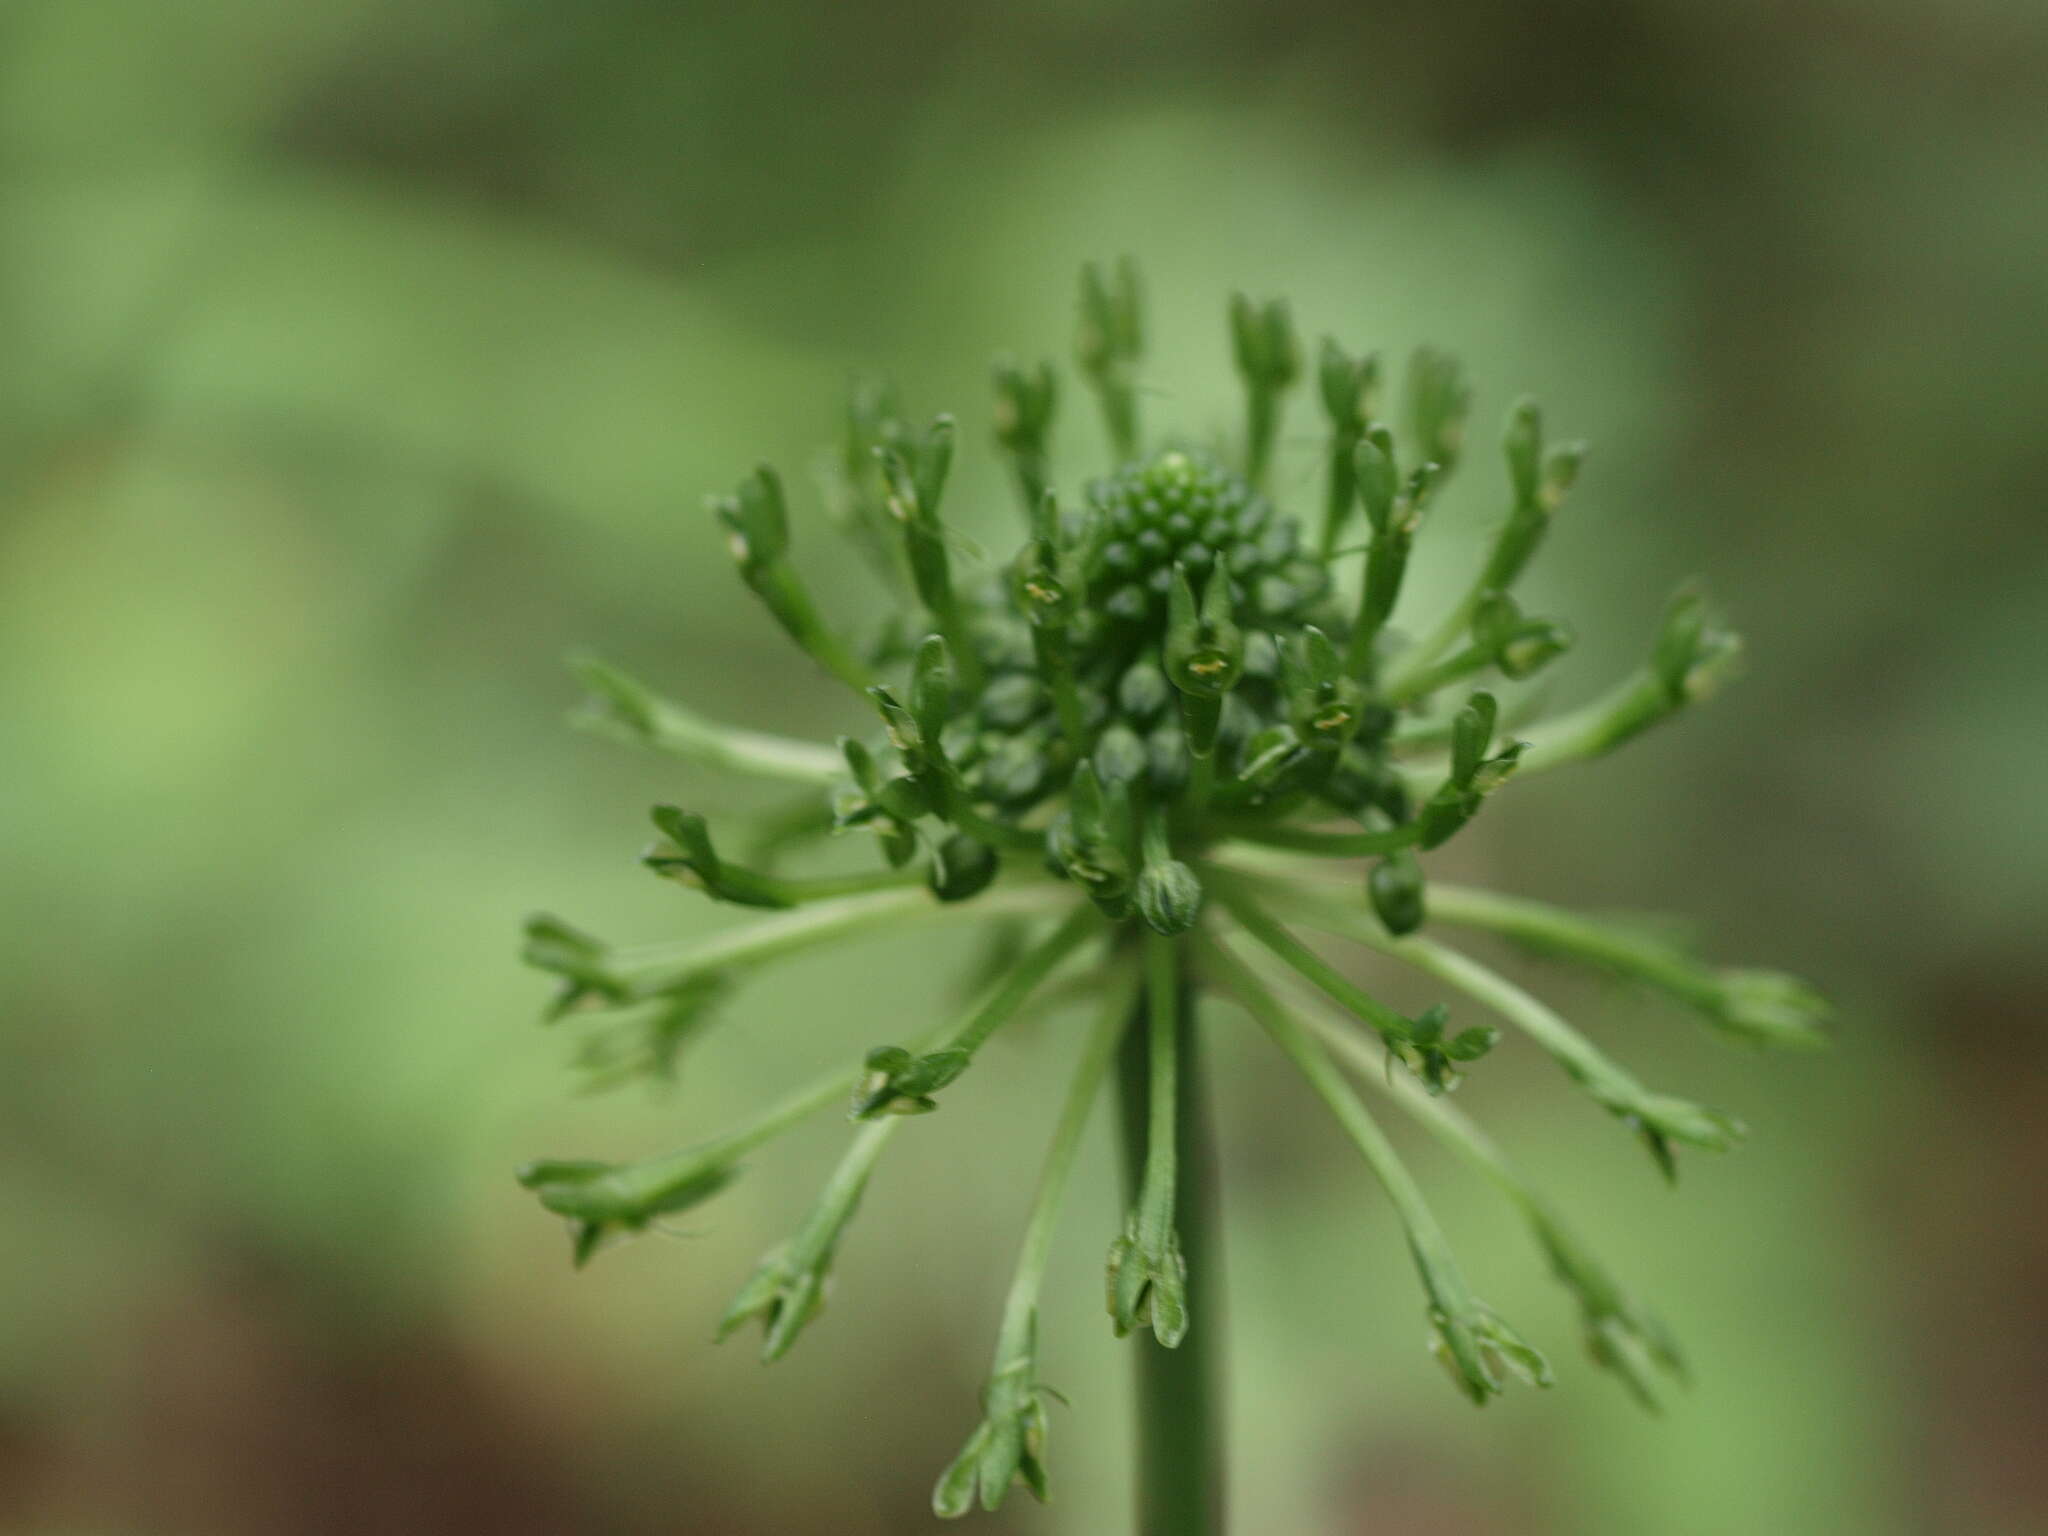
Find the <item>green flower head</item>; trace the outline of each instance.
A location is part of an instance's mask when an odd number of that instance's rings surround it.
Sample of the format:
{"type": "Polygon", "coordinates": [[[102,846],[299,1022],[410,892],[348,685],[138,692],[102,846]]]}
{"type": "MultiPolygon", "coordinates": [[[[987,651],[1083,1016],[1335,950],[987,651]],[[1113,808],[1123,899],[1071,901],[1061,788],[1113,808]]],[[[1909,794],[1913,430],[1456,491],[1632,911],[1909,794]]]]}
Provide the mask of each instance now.
{"type": "Polygon", "coordinates": [[[847,414],[828,515],[912,621],[847,635],[800,570],[815,532],[766,466],[710,506],[743,580],[794,644],[849,691],[843,736],[827,745],[710,722],[600,662],[583,660],[586,725],[696,762],[797,787],[802,800],[748,836],[715,835],[700,814],[656,806],[649,871],[761,915],[711,939],[621,950],[551,917],[532,921],[526,958],[559,980],[551,1017],[598,1016],[586,1060],[601,1083],[671,1069],[682,1047],[759,965],[847,938],[917,924],[986,926],[990,958],[971,1000],[918,1036],[850,1048],[844,1069],[681,1151],[633,1164],[549,1159],[521,1177],[572,1228],[577,1258],[717,1194],[753,1147],[836,1103],[856,1122],[849,1148],[799,1232],[768,1255],[727,1313],[722,1334],[759,1320],[773,1360],[820,1313],[832,1261],[886,1146],[912,1119],[973,1100],[983,1046],[1019,1014],[1079,995],[1096,1004],[1035,1190],[978,1427],[934,1494],[941,1515],[998,1504],[1015,1481],[1045,1495],[1046,1388],[1037,1379],[1040,1284],[1059,1203],[1098,1087],[1119,1058],[1135,1084],[1141,1154],[1123,1223],[1105,1239],[1111,1329],[1171,1349],[1202,1322],[1200,1250],[1183,1242],[1180,1151],[1197,1005],[1225,998],[1270,1037],[1355,1144],[1395,1213],[1421,1284],[1418,1324],[1462,1392],[1482,1403],[1513,1379],[1549,1386],[1550,1363],[1474,1293],[1367,1096],[1413,1116],[1500,1187],[1582,1312],[1590,1356],[1649,1404],[1678,1350],[1448,1096],[1510,1034],[1540,1050],[1673,1176],[1679,1147],[1726,1149],[1742,1135],[1732,1117],[1648,1088],[1539,999],[1452,942],[1470,929],[1629,978],[1745,1043],[1804,1047],[1822,1040],[1826,1004],[1780,972],[1714,969],[1654,932],[1431,878],[1426,857],[1461,834],[1513,779],[1604,753],[1709,695],[1732,671],[1739,645],[1696,591],[1674,598],[1640,669],[1582,708],[1541,719],[1525,682],[1569,652],[1570,625],[1523,611],[1512,592],[1580,475],[1582,447],[1550,441],[1533,402],[1508,411],[1497,469],[1505,513],[1470,584],[1441,613],[1414,614],[1403,593],[1410,554],[1449,475],[1471,461],[1471,391],[1454,359],[1420,351],[1395,391],[1379,357],[1321,343],[1311,390],[1325,427],[1323,491],[1311,509],[1279,506],[1267,484],[1289,398],[1307,370],[1287,306],[1234,299],[1227,334],[1246,400],[1243,434],[1227,445],[1148,436],[1140,411],[1145,329],[1138,280],[1128,264],[1082,276],[1078,367],[1101,409],[1115,462],[1063,482],[1052,452],[1062,386],[1051,364],[998,363],[992,437],[1018,492],[1017,549],[1000,565],[970,558],[948,528],[956,423],[907,417],[891,388],[859,386],[847,414]],[[1392,1007],[1306,935],[1333,938],[1430,979],[1442,1000],[1412,1015],[1392,1007]],[[819,873],[814,849],[831,836],[873,841],[867,868],[819,873]]]}

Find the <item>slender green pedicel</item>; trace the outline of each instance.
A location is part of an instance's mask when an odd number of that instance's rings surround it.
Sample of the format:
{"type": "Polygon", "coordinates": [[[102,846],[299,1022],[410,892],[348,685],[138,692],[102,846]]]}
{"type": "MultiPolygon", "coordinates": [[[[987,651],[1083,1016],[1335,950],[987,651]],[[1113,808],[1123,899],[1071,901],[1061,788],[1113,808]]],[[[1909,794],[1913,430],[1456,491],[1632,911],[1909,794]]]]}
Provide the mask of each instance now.
{"type": "Polygon", "coordinates": [[[999,361],[991,432],[1020,505],[1015,556],[989,565],[951,532],[955,418],[910,419],[889,386],[865,381],[853,392],[827,513],[902,611],[876,636],[851,637],[794,564],[796,509],[767,465],[710,504],[741,578],[810,661],[846,688],[834,743],[721,726],[595,659],[575,663],[589,694],[578,721],[611,736],[800,793],[752,835],[717,832],[694,810],[658,805],[647,870],[755,917],[746,926],[690,942],[619,949],[552,916],[530,921],[525,958],[558,980],[549,1019],[578,1018],[591,1086],[676,1073],[691,1041],[755,970],[785,955],[925,922],[985,927],[989,944],[959,1018],[847,1055],[844,1067],[681,1151],[627,1163],[552,1157],[522,1168],[520,1180],[570,1226],[575,1260],[718,1195],[753,1149],[837,1103],[853,1122],[847,1147],[797,1234],[765,1256],[724,1315],[721,1337],[757,1319],[773,1361],[819,1316],[832,1265],[887,1147],[915,1157],[920,1114],[969,1114],[1000,1073],[1004,1026],[1082,996],[1095,1004],[1031,1205],[977,1426],[932,1493],[940,1516],[996,1507],[1015,1482],[1045,1497],[1046,1390],[1038,1380],[1042,1289],[1055,1222],[1101,1082],[1117,1061],[1131,1190],[1105,1273],[1111,1334],[1132,1336],[1144,1412],[1140,1519],[1150,1536],[1221,1532],[1210,1345],[1214,1248],[1201,1067],[1203,1033],[1238,1016],[1203,1017],[1204,988],[1230,994],[1294,1064],[1361,1153],[1403,1228],[1438,1354],[1475,1403],[1517,1380],[1549,1386],[1549,1362],[1474,1295],[1427,1203],[1352,1082],[1372,1082],[1506,1194],[1580,1308],[1589,1354],[1648,1407],[1681,1358],[1662,1326],[1611,1279],[1501,1150],[1445,1098],[1503,1040],[1489,1013],[1550,1057],[1673,1175],[1678,1145],[1722,1150],[1742,1134],[1734,1118],[1650,1089],[1533,994],[1444,940],[1469,928],[1640,982],[1748,1044],[1805,1048],[1825,1040],[1826,1003],[1790,975],[1714,968],[1646,930],[1428,878],[1430,854],[1462,834],[1515,776],[1605,754],[1711,694],[1735,669],[1740,644],[1692,589],[1672,600],[1643,668],[1576,710],[1538,719],[1526,681],[1570,650],[1569,624],[1525,612],[1512,595],[1581,471],[1583,447],[1549,443],[1533,401],[1510,408],[1501,445],[1503,522],[1459,598],[1441,613],[1415,614],[1404,596],[1411,555],[1449,476],[1471,458],[1472,392],[1455,360],[1425,348],[1395,390],[1380,357],[1322,339],[1310,388],[1325,428],[1320,492],[1298,516],[1270,496],[1304,352],[1285,301],[1231,300],[1228,353],[1246,391],[1241,438],[1228,444],[1146,435],[1142,292],[1130,263],[1083,273],[1077,363],[1116,460],[1063,481],[1056,429],[1065,386],[1050,362],[999,361]],[[1407,1014],[1302,933],[1348,939],[1442,987],[1448,1000],[1407,1014]],[[823,852],[833,837],[859,844],[858,868],[823,852]]]}

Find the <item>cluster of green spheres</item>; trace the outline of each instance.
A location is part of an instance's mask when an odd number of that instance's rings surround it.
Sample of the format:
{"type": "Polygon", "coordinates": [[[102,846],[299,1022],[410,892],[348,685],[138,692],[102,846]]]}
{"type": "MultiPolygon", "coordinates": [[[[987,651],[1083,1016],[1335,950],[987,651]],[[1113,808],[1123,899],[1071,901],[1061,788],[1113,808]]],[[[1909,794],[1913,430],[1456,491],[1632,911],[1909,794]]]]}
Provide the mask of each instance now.
{"type": "MultiPolygon", "coordinates": [[[[1143,783],[1160,795],[1176,794],[1187,782],[1191,759],[1172,684],[1161,662],[1169,599],[1177,572],[1199,586],[1220,579],[1246,628],[1243,676],[1220,721],[1219,746],[1231,754],[1282,716],[1276,689],[1281,644],[1311,620],[1340,628],[1342,619],[1327,609],[1332,586],[1324,564],[1303,550],[1300,523],[1203,450],[1171,448],[1089,484],[1083,504],[1063,520],[1060,537],[1074,548],[1085,594],[1065,634],[1095,770],[1107,783],[1143,783]]],[[[989,675],[972,708],[948,727],[947,750],[974,790],[1004,812],[1021,813],[1062,787],[1074,764],[1028,631],[998,582],[987,587],[975,647],[989,675]]]]}
{"type": "Polygon", "coordinates": [[[1227,568],[1232,600],[1249,621],[1289,626],[1330,590],[1328,576],[1320,561],[1300,552],[1300,524],[1207,454],[1172,449],[1089,485],[1086,504],[1102,528],[1097,568],[1090,573],[1089,603],[1114,623],[1138,626],[1162,623],[1176,564],[1196,578],[1206,578],[1221,559],[1227,568]]]}

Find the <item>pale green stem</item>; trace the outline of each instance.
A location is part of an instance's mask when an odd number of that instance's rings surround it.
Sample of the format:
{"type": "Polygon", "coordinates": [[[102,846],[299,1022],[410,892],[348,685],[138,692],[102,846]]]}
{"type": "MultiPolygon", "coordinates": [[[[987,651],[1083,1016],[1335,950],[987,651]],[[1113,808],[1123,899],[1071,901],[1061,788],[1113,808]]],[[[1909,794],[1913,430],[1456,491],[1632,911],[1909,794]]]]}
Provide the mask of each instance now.
{"type": "Polygon", "coordinates": [[[1698,1007],[1711,1009],[1720,1001],[1720,983],[1713,973],[1690,957],[1651,936],[1638,934],[1544,903],[1472,887],[1432,884],[1429,897],[1431,917],[1445,923],[1495,933],[1544,952],[1560,953],[1637,978],[1698,1007]]]}
{"type": "Polygon", "coordinates": [[[1180,983],[1175,940],[1148,931],[1144,937],[1149,1079],[1147,1158],[1139,1206],[1140,1230],[1145,1246],[1155,1250],[1164,1246],[1166,1233],[1173,1226],[1177,1149],[1175,1121],[1178,1098],[1176,1086],[1178,994],[1180,983]]]}
{"type": "Polygon", "coordinates": [[[1677,1111],[1687,1116],[1687,1128],[1658,1125],[1659,1130],[1705,1146],[1726,1146],[1741,1135],[1739,1126],[1707,1111],[1654,1094],[1538,998],[1463,953],[1422,936],[1393,939],[1370,914],[1318,893],[1268,886],[1269,893],[1310,924],[1378,950],[1435,977],[1490,1009],[1529,1036],[1603,1107],[1628,1119],[1655,1123],[1677,1111]]]}
{"type": "Polygon", "coordinates": [[[1092,935],[1100,930],[1101,920],[1095,908],[1085,902],[1078,904],[1050,936],[1011,965],[986,999],[979,1003],[947,1045],[972,1055],[997,1029],[1015,1015],[1041,982],[1092,935]]]}
{"type": "Polygon", "coordinates": [[[1112,986],[1110,996],[1088,1038],[1076,1068],[1039,1177],[1018,1262],[1006,1300],[995,1353],[995,1368],[999,1373],[1007,1362],[1030,1348],[1037,1303],[1066,1186],[1096,1095],[1127,1025],[1135,985],[1112,986]]]}
{"type": "Polygon", "coordinates": [[[1379,1126],[1329,1055],[1244,963],[1218,943],[1206,941],[1205,956],[1239,1000],[1301,1072],[1353,1142],[1388,1195],[1408,1235],[1425,1288],[1439,1304],[1454,1312],[1471,1299],[1449,1244],[1414,1179],[1379,1126]]]}
{"type": "Polygon", "coordinates": [[[970,903],[942,903],[922,889],[893,890],[832,900],[759,920],[752,925],[703,938],[619,949],[612,952],[611,959],[628,972],[627,981],[633,991],[649,996],[709,972],[757,966],[774,959],[879,928],[1042,911],[1066,905],[1063,894],[1049,887],[992,891],[970,903]]]}
{"type": "Polygon", "coordinates": [[[826,787],[846,775],[845,762],[838,752],[825,745],[723,725],[656,694],[620,672],[592,658],[578,658],[571,665],[598,698],[570,718],[583,728],[664,751],[713,767],[790,782],[826,787]]]}
{"type": "Polygon", "coordinates": [[[1228,877],[1215,883],[1216,894],[1238,923],[1257,941],[1335,1001],[1376,1030],[1391,1048],[1406,1044],[1411,1033],[1407,1019],[1360,988],[1304,944],[1266,911],[1239,882],[1228,877]]]}

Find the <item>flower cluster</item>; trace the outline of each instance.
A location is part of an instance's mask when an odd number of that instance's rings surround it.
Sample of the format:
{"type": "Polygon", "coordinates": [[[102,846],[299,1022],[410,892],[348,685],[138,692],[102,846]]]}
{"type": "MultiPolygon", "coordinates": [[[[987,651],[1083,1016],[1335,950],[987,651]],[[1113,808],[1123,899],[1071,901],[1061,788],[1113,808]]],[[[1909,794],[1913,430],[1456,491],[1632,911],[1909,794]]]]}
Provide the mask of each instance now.
{"type": "Polygon", "coordinates": [[[996,919],[1005,959],[963,1015],[915,1039],[889,1042],[726,1132],[643,1162],[535,1161],[520,1179],[571,1227],[579,1263],[605,1242],[715,1195],[751,1149],[836,1101],[858,1124],[802,1229],[766,1256],[725,1314],[723,1332],[759,1321],[771,1361],[818,1315],[834,1255],[891,1136],[953,1096],[996,1031],[1076,978],[1101,1011],[1081,1050],[1033,1201],[977,1428],[933,1494],[941,1515],[997,1504],[1015,1480],[1044,1495],[1045,1392],[1035,1368],[1039,1287],[1061,1195],[1097,1089],[1127,1037],[1145,1073],[1145,1157],[1125,1225],[1109,1242],[1107,1300],[1113,1328],[1177,1346],[1189,1326],[1190,1269],[1176,1224],[1178,1073],[1195,996],[1230,997],[1297,1066],[1364,1157],[1405,1228],[1436,1350],[1463,1392],[1482,1403],[1511,1377],[1547,1386],[1547,1361],[1475,1294],[1364,1094],[1383,1093],[1503,1188],[1581,1310],[1590,1354],[1654,1407],[1658,1376],[1682,1370],[1674,1344],[1446,1095],[1501,1039],[1494,1024],[1393,1009],[1300,936],[1313,930],[1411,967],[1535,1043],[1672,1174],[1676,1147],[1728,1148],[1743,1132],[1730,1116],[1648,1088],[1543,1003],[1441,936],[1471,929],[1619,974],[1674,999],[1734,1038],[1775,1047],[1819,1044],[1826,1005],[1790,976],[1716,969],[1658,936],[1528,900],[1426,880],[1421,857],[1457,836],[1509,779],[1606,752],[1710,693],[1734,668],[1739,644],[1695,591],[1673,598],[1642,669],[1580,710],[1530,722],[1529,679],[1570,649],[1569,625],[1522,610],[1511,593],[1580,473],[1582,447],[1550,441],[1533,402],[1508,412],[1502,449],[1506,511],[1469,589],[1432,623],[1415,624],[1400,603],[1411,547],[1463,453],[1471,395],[1456,362],[1429,349],[1414,356],[1392,409],[1379,358],[1324,341],[1312,373],[1329,440],[1322,506],[1307,520],[1277,508],[1265,487],[1287,399],[1306,369],[1286,305],[1235,300],[1229,327],[1247,406],[1235,452],[1141,435],[1138,381],[1145,345],[1138,284],[1129,267],[1084,273],[1078,360],[1119,462],[1069,496],[1055,489],[1049,446],[1058,390],[1053,368],[997,364],[994,438],[1012,466],[1025,533],[1016,557],[994,570],[968,562],[942,517],[956,441],[952,418],[912,422],[886,387],[858,387],[848,413],[831,518],[918,620],[858,642],[836,628],[798,569],[782,481],[765,465],[711,505],[741,576],[796,645],[857,695],[872,724],[831,747],[718,725],[594,659],[581,662],[588,725],[703,763],[803,787],[806,805],[729,850],[694,812],[660,805],[645,867],[724,902],[772,911],[752,925],[687,943],[617,948],[549,916],[531,920],[526,957],[559,981],[552,1015],[596,1015],[583,1060],[600,1082],[671,1070],[678,1051],[747,973],[784,955],[882,929],[996,919]],[[852,875],[803,873],[807,848],[831,833],[873,837],[874,867],[852,875]]]}

